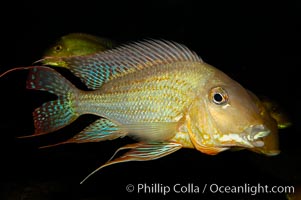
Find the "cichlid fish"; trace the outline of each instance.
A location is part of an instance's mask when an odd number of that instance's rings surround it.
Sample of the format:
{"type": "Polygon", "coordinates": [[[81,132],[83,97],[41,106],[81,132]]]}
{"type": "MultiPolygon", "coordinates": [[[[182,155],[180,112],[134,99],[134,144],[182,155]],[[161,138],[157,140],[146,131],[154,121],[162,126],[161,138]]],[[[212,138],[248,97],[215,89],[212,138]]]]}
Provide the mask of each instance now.
{"type": "MultiPolygon", "coordinates": [[[[72,33],[59,38],[61,39],[48,49],[45,52],[44,56],[41,61],[45,65],[56,66],[61,67],[60,62],[57,63],[55,59],[46,59],[52,57],[56,57],[77,56],[91,54],[101,51],[111,49],[115,47],[115,43],[107,39],[101,38],[87,34],[81,33],[72,33]]],[[[288,116],[279,105],[279,104],[269,98],[260,95],[260,100],[263,104],[266,109],[269,113],[276,121],[279,129],[283,129],[292,126],[288,116]]],[[[67,68],[70,66],[62,64],[67,68]]]]}
{"type": "Polygon", "coordinates": [[[203,153],[213,155],[234,147],[243,147],[267,154],[278,150],[276,146],[270,145],[266,148],[266,138],[277,133],[277,126],[274,120],[261,110],[256,98],[238,83],[216,68],[206,63],[193,52],[186,47],[174,42],[152,40],[125,45],[112,50],[97,53],[84,56],[60,57],[47,58],[49,62],[55,62],[69,69],[85,83],[92,91],[83,91],[78,89],[55,70],[44,66],[29,66],[30,72],[27,82],[27,89],[47,91],[58,96],[57,100],[45,103],[33,112],[35,131],[33,136],[45,134],[61,129],[71,123],[81,115],[90,113],[101,117],[72,138],[59,144],[104,141],[129,136],[137,140],[137,143],[124,146],[116,151],[128,150],[123,156],[110,160],[87,176],[81,183],[93,174],[104,167],[117,163],[132,161],[143,161],[156,159],[170,154],[182,148],[193,148],[203,153]]]}
{"type": "MultiPolygon", "coordinates": [[[[72,33],[61,37],[57,42],[48,49],[45,52],[43,56],[44,58],[51,57],[63,57],[85,55],[113,48],[116,44],[114,42],[108,39],[94,36],[89,34],[81,33],[72,33]]],[[[50,63],[45,63],[42,61],[43,64],[48,64],[50,63]]],[[[56,63],[52,63],[53,66],[56,63]]]]}

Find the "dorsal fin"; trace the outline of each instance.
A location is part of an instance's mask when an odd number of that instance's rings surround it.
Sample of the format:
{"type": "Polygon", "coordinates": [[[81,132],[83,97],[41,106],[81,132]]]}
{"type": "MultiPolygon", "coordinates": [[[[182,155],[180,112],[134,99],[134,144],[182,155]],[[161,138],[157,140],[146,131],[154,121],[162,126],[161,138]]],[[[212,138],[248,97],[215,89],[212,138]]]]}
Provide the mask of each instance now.
{"type": "Polygon", "coordinates": [[[59,57],[52,57],[46,58],[46,64],[53,65],[59,64],[69,69],[85,83],[88,88],[92,89],[96,89],[100,88],[102,84],[117,77],[126,75],[126,74],[149,67],[175,62],[185,61],[202,62],[202,60],[192,51],[185,46],[174,42],[163,40],[147,40],[140,42],[136,42],[124,45],[114,49],[85,56],[59,57]]]}

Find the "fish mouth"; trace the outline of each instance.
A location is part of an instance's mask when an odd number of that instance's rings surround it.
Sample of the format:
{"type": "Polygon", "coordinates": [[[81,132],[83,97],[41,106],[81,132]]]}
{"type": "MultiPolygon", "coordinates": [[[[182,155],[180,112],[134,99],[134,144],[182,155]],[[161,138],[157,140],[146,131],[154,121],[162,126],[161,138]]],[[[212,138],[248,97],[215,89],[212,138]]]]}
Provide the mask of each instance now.
{"type": "Polygon", "coordinates": [[[268,129],[263,125],[253,125],[244,130],[242,133],[236,133],[226,134],[221,137],[219,137],[219,141],[223,147],[235,147],[233,146],[239,147],[250,148],[263,147],[265,144],[263,140],[263,138],[270,134],[270,130],[268,129]]]}
{"type": "Polygon", "coordinates": [[[242,139],[243,137],[244,144],[242,144],[247,146],[248,147],[252,147],[250,148],[257,147],[263,147],[264,145],[264,143],[263,138],[270,134],[270,130],[268,129],[263,125],[253,125],[255,126],[248,127],[241,135],[242,139]]]}

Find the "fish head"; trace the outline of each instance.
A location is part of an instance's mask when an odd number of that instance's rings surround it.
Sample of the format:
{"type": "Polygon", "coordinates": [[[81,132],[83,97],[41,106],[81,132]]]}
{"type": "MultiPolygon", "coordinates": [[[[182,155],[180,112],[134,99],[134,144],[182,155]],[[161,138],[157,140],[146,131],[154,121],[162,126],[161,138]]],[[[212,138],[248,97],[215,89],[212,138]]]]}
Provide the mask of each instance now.
{"type": "MultiPolygon", "coordinates": [[[[189,109],[189,132],[194,146],[201,151],[210,154],[214,154],[232,147],[241,147],[264,153],[269,150],[266,146],[267,142],[265,138],[270,135],[278,135],[276,121],[269,116],[267,112],[263,112],[263,106],[244,88],[238,83],[217,69],[204,85],[203,91],[200,91],[199,96],[189,109]],[[206,151],[209,147],[210,151],[206,151]]],[[[271,148],[274,148],[271,142],[271,148]]],[[[273,136],[272,140],[276,138],[273,136]]]]}
{"type": "Polygon", "coordinates": [[[72,33],[70,34],[62,36],[59,40],[58,40],[44,52],[44,58],[46,57],[50,57],[55,58],[62,57],[77,56],[86,55],[113,48],[115,45],[115,43],[109,39],[97,37],[92,35],[81,33],[72,33]]]}
{"type": "Polygon", "coordinates": [[[67,34],[69,35],[65,35],[60,38],[52,45],[47,49],[45,51],[43,57],[46,58],[50,57],[51,58],[56,58],[73,56],[77,56],[84,55],[90,53],[90,51],[94,51],[93,47],[96,45],[91,42],[92,41],[87,40],[80,34],[67,34]]]}
{"type": "Polygon", "coordinates": [[[35,62],[40,62],[44,65],[56,66],[68,68],[68,66],[66,62],[61,59],[61,58],[68,57],[75,55],[81,55],[77,53],[76,49],[78,49],[78,42],[71,38],[67,35],[68,36],[64,36],[59,39],[52,45],[47,49],[44,52],[42,59],[41,59],[35,62]]]}
{"type": "Polygon", "coordinates": [[[86,34],[78,33],[73,33],[63,36],[58,40],[44,52],[42,59],[35,62],[40,62],[46,65],[57,66],[61,67],[68,68],[68,64],[61,58],[65,58],[75,56],[84,56],[92,54],[97,52],[101,52],[114,47],[115,43],[110,40],[86,34]]]}
{"type": "Polygon", "coordinates": [[[72,47],[72,41],[67,40],[63,37],[62,37],[58,40],[47,49],[44,52],[43,58],[44,57],[60,57],[69,56],[73,53],[70,52],[70,43],[72,47]]]}

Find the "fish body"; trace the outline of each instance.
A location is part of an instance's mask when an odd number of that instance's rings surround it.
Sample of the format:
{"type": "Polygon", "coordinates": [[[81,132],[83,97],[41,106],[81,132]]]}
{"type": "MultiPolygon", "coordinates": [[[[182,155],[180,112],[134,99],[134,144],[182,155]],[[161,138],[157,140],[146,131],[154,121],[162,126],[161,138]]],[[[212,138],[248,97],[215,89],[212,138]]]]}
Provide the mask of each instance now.
{"type": "MultiPolygon", "coordinates": [[[[100,51],[105,51],[103,50],[111,49],[115,46],[114,42],[108,39],[95,36],[89,34],[81,33],[73,33],[66,35],[62,36],[59,40],[45,51],[43,57],[63,57],[74,56],[85,55],[93,53],[100,51]]],[[[43,64],[47,64],[48,63],[43,63],[43,60],[42,62],[43,64]]],[[[56,63],[52,63],[53,66],[56,63]]]]}
{"type": "Polygon", "coordinates": [[[193,52],[184,46],[173,42],[153,40],[129,44],[109,51],[99,52],[85,56],[57,57],[48,58],[48,62],[60,63],[69,69],[85,83],[93,91],[83,91],[78,89],[55,70],[44,66],[37,66],[31,68],[26,87],[30,89],[47,91],[58,96],[57,100],[45,103],[34,111],[35,135],[46,134],[57,130],[71,123],[79,116],[85,114],[93,114],[101,117],[70,140],[61,143],[97,142],[128,136],[135,138],[139,143],[127,145],[118,150],[129,150],[123,156],[109,161],[93,172],[111,164],[130,161],[139,161],[156,159],[165,156],[182,148],[193,148],[207,154],[214,155],[233,147],[241,147],[251,149],[261,149],[266,148],[265,138],[271,134],[277,134],[277,126],[274,120],[261,113],[257,100],[245,89],[238,83],[216,68],[206,63],[193,52]]]}
{"type": "MultiPolygon", "coordinates": [[[[114,42],[108,39],[95,36],[83,33],[73,33],[63,36],[53,45],[48,49],[45,52],[42,60],[41,60],[43,64],[48,65],[61,67],[62,66],[68,68],[69,66],[63,63],[58,60],[52,59],[48,60],[47,58],[52,57],[61,57],[78,56],[92,54],[110,49],[111,49],[117,45],[114,42]]],[[[269,113],[276,121],[279,129],[288,128],[286,127],[292,126],[288,116],[284,111],[279,105],[279,104],[269,98],[262,96],[258,96],[263,105],[269,113]]]]}

